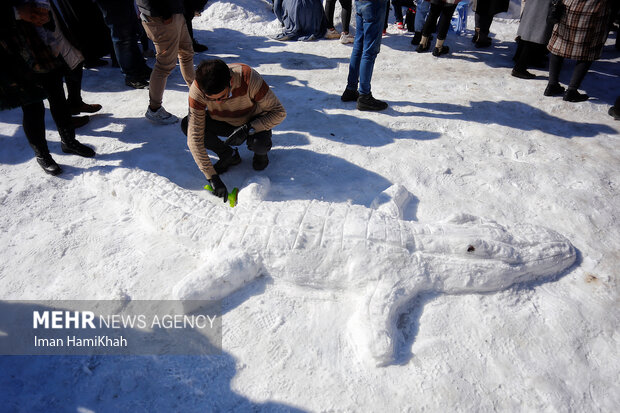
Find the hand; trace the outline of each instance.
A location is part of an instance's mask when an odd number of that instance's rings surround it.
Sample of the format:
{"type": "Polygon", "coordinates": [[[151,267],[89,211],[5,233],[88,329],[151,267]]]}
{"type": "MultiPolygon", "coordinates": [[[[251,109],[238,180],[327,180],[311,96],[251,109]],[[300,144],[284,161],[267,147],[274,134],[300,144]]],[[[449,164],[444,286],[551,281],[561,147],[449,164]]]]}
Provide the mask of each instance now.
{"type": "Polygon", "coordinates": [[[225,142],[227,145],[236,146],[243,144],[247,138],[249,134],[251,128],[249,124],[245,124],[235,129],[225,142]]]}
{"type": "Polygon", "coordinates": [[[48,9],[31,4],[24,4],[16,8],[21,19],[34,25],[40,27],[49,22],[50,18],[48,9]]]}
{"type": "Polygon", "coordinates": [[[213,194],[218,197],[223,198],[223,201],[226,202],[228,201],[228,192],[226,187],[218,175],[213,175],[209,181],[213,189],[213,194]]]}

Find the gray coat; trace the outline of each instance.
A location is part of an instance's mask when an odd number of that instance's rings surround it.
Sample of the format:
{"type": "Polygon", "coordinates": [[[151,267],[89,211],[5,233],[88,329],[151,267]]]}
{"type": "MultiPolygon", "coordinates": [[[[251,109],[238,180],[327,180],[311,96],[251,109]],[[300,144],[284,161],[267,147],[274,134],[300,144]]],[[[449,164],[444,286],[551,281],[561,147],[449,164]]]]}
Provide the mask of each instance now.
{"type": "Polygon", "coordinates": [[[524,5],[519,26],[516,34],[523,40],[539,44],[547,45],[550,38],[553,26],[547,24],[547,18],[549,7],[551,0],[526,0],[524,5]]]}

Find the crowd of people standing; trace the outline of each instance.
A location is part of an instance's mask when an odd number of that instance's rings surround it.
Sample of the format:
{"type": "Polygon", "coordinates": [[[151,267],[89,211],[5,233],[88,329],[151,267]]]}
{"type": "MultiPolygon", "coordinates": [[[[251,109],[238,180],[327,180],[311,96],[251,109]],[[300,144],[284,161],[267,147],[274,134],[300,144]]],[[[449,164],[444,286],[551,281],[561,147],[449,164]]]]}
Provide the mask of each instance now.
{"type": "MultiPolygon", "coordinates": [[[[203,67],[199,77],[194,67],[194,54],[208,49],[193,38],[192,19],[206,6],[207,0],[6,0],[0,11],[0,55],[5,63],[0,80],[0,109],[22,107],[24,132],[39,164],[47,174],[57,175],[63,171],[50,155],[45,136],[43,100],[48,99],[51,114],[59,133],[63,152],[86,157],[95,157],[95,150],[77,141],[75,130],[88,122],[88,115],[101,110],[101,105],[82,101],[81,88],[83,68],[106,64],[100,58],[109,54],[120,69],[129,88],[149,88],[149,100],[145,104],[145,118],[157,124],[166,125],[178,122],[179,118],[163,109],[163,100],[167,79],[178,63],[184,80],[190,91],[190,116],[184,120],[183,127],[195,149],[205,153],[192,153],[199,167],[214,187],[223,188],[217,174],[242,161],[234,147],[246,142],[255,153],[253,168],[262,171],[269,163],[267,153],[271,147],[271,130],[287,115],[279,101],[256,71],[246,66],[225,66],[222,60],[203,67]],[[155,48],[154,68],[147,66],[145,56],[151,45],[155,48]],[[206,148],[221,156],[215,167],[206,159],[206,148]],[[215,73],[220,77],[215,86],[205,78],[215,73]],[[221,146],[218,136],[229,137],[221,146]],[[205,146],[196,137],[204,135],[205,146]]],[[[523,0],[520,24],[517,31],[517,48],[512,76],[523,79],[536,78],[527,68],[549,64],[549,79],[544,96],[561,96],[567,102],[581,102],[589,98],[578,90],[593,61],[599,57],[613,21],[618,15],[618,1],[607,0],[523,0]],[[565,58],[576,61],[569,84],[564,88],[559,79],[565,58]]],[[[390,0],[340,0],[342,30],[338,31],[334,25],[335,0],[294,0],[273,0],[273,11],[284,27],[277,40],[339,39],[342,44],[352,43],[348,74],[341,101],[355,102],[359,111],[380,111],[388,108],[388,103],[374,98],[371,88],[374,64],[380,50],[390,11],[390,0]],[[355,33],[350,29],[353,16],[355,20],[355,33]]],[[[430,51],[438,58],[451,52],[445,43],[453,14],[460,0],[392,0],[397,29],[413,31],[411,42],[419,53],[430,51]]],[[[478,48],[492,47],[490,28],[495,15],[508,10],[510,0],[471,0],[476,22],[471,42],[478,48]]],[[[609,113],[618,119],[618,100],[609,113]]]]}

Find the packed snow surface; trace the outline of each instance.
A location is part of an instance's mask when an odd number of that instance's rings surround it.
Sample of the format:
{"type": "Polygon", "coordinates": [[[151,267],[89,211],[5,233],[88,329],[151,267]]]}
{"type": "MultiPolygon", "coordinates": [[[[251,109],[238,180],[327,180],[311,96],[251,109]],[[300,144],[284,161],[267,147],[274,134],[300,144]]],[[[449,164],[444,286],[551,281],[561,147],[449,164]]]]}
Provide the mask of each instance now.
{"type": "MultiPolygon", "coordinates": [[[[223,354],[214,356],[92,357],[0,357],[0,401],[4,411],[404,411],[615,411],[620,403],[620,317],[618,271],[620,267],[620,166],[619,125],[606,112],[619,93],[619,57],[611,38],[581,87],[592,98],[577,104],[543,96],[547,73],[535,68],[536,80],[510,77],[519,3],[493,21],[493,47],[477,50],[470,41],[473,15],[465,36],[448,35],[451,54],[440,58],[414,52],[409,35],[390,25],[375,66],[372,93],[391,105],[382,113],[360,112],[338,99],[345,86],[351,46],[334,41],[278,42],[269,38],[280,30],[268,2],[257,0],[213,1],[194,22],[196,38],[210,48],[194,60],[216,57],[249,64],[261,73],[287,109],[287,119],[275,129],[269,167],[260,173],[251,168],[251,152],[241,147],[242,163],[221,176],[229,188],[239,187],[239,206],[231,208],[202,189],[206,181],[194,163],[178,125],[156,126],[144,119],[149,91],[125,89],[119,69],[108,67],[84,71],[83,100],[104,106],[78,134],[78,139],[96,148],[97,157],[88,159],[63,154],[49,111],[45,114],[50,150],[65,172],[58,177],[47,177],[35,162],[22,130],[20,110],[0,112],[1,236],[0,295],[5,300],[224,298],[223,354]]],[[[177,69],[169,79],[163,106],[180,117],[187,113],[187,89],[177,69]]],[[[567,83],[573,66],[567,61],[560,81],[567,83]]]]}

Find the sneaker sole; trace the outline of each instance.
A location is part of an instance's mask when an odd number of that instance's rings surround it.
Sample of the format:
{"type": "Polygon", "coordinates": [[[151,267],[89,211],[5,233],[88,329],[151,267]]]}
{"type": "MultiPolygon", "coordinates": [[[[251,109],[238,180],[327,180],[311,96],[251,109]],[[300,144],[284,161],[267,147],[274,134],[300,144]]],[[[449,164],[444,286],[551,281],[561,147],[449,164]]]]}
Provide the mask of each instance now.
{"type": "Polygon", "coordinates": [[[160,119],[156,119],[150,118],[151,117],[145,115],[145,118],[151,122],[155,124],[162,125],[167,125],[176,123],[180,120],[178,118],[171,120],[166,119],[164,120],[160,119]]]}

